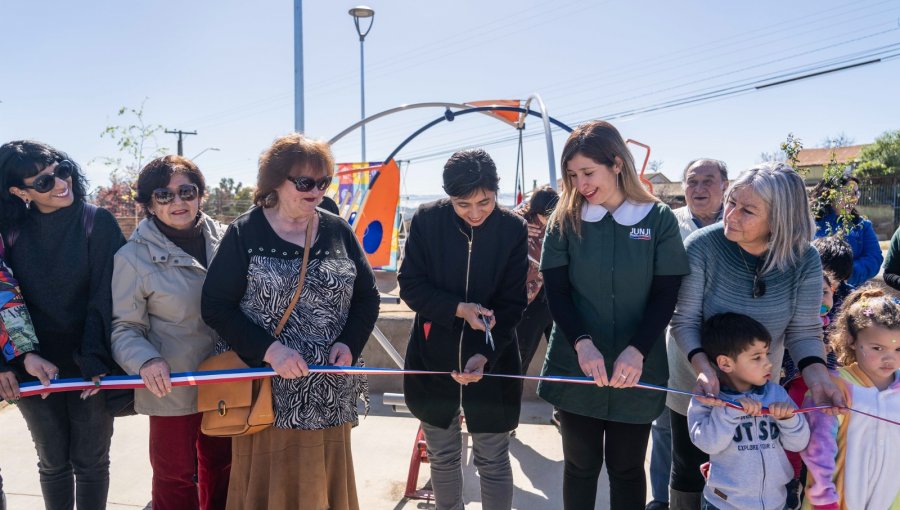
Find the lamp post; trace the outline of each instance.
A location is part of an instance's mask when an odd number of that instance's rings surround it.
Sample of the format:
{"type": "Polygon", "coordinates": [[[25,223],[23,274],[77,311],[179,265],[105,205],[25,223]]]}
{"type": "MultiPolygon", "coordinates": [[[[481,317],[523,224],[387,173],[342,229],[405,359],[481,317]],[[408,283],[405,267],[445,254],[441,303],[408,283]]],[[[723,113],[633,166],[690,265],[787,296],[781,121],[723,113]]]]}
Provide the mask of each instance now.
{"type": "Polygon", "coordinates": [[[201,151],[191,159],[193,161],[200,157],[203,154],[208,151],[220,151],[220,148],[214,147],[207,147],[201,151]]]}
{"type": "MultiPolygon", "coordinates": [[[[360,65],[361,87],[361,120],[365,118],[365,90],[364,67],[364,39],[371,29],[374,19],[374,10],[367,6],[362,5],[350,9],[348,13],[354,18],[354,23],[359,36],[360,46],[360,65]],[[362,19],[368,19],[368,26],[363,30],[360,21],[362,19]]],[[[366,162],[365,124],[361,128],[361,146],[362,162],[366,162]]]]}

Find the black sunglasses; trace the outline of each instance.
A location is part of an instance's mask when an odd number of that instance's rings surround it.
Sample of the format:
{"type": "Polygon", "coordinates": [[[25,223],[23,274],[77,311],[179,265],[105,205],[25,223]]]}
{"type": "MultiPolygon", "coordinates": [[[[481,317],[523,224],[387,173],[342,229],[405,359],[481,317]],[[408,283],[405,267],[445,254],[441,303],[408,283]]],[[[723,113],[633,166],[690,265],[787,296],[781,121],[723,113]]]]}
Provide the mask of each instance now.
{"type": "Polygon", "coordinates": [[[33,180],[32,185],[24,185],[20,188],[28,189],[32,189],[39,193],[46,193],[51,191],[55,186],[55,182],[57,178],[66,181],[75,171],[75,166],[71,161],[62,159],[54,169],[52,173],[44,174],[38,176],[33,180]]]}
{"type": "Polygon", "coordinates": [[[177,193],[181,200],[187,202],[196,199],[199,194],[199,190],[196,184],[182,184],[177,187],[177,191],[175,192],[165,188],[161,188],[157,189],[152,192],[152,197],[158,204],[163,205],[168,204],[173,201],[177,193]]]}
{"type": "Polygon", "coordinates": [[[764,280],[760,273],[760,266],[758,263],[753,279],[752,298],[759,298],[765,295],[766,289],[766,285],[764,280]]]}
{"type": "Polygon", "coordinates": [[[332,176],[325,176],[318,180],[305,176],[294,177],[288,176],[287,180],[293,182],[298,192],[310,192],[314,187],[321,191],[326,190],[330,185],[332,181],[332,176]]]}

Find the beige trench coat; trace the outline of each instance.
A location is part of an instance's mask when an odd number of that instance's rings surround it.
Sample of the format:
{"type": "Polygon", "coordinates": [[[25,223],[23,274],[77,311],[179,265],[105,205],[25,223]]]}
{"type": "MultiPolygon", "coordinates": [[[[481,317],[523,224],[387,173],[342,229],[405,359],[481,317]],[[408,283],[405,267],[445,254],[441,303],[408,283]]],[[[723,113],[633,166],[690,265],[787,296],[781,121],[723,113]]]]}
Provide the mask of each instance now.
{"type": "MultiPolygon", "coordinates": [[[[111,341],[114,360],[129,374],[137,375],[142,365],[152,358],[163,357],[169,365],[172,372],[195,371],[201,361],[212,355],[218,335],[203,322],[200,309],[201,293],[207,272],[203,266],[162,234],[151,219],[144,219],[139,224],[128,242],[115,255],[112,283],[113,317],[111,341]]],[[[197,413],[197,392],[195,386],[173,388],[172,393],[160,399],[145,389],[135,390],[135,408],[138,413],[156,416],[179,416],[197,413]]],[[[206,246],[207,262],[211,263],[226,227],[204,214],[202,222],[206,246]]]]}

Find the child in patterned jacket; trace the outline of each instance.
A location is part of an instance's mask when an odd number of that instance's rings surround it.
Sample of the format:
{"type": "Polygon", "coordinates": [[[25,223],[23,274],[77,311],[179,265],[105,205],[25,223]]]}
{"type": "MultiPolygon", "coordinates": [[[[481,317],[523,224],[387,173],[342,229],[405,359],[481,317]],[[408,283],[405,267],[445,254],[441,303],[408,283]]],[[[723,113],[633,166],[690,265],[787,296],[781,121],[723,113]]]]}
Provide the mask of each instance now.
{"type": "MultiPolygon", "coordinates": [[[[808,471],[806,494],[802,508],[821,510],[900,510],[900,426],[858,413],[852,413],[835,416],[814,412],[809,415],[811,438],[809,445],[801,454],[808,471]]],[[[855,291],[845,300],[842,310],[833,326],[830,337],[841,364],[834,377],[850,408],[900,422],[900,298],[884,286],[874,284],[855,291]]],[[[808,394],[805,403],[812,401],[808,394]]]]}

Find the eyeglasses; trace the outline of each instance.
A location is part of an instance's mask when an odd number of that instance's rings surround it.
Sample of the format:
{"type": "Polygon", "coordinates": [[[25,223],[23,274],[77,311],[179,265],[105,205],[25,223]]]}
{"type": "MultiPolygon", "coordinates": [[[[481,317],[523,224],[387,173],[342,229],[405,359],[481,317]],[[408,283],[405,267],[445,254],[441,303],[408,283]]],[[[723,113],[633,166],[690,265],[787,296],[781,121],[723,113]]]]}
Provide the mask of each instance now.
{"type": "Polygon", "coordinates": [[[57,164],[52,173],[44,174],[37,176],[33,181],[31,185],[24,185],[20,188],[28,189],[32,189],[39,193],[45,193],[49,192],[55,187],[56,179],[67,180],[75,171],[75,166],[70,160],[62,160],[57,164]]]}
{"type": "Polygon", "coordinates": [[[332,176],[325,176],[318,180],[305,176],[294,177],[288,176],[286,180],[293,182],[298,192],[310,192],[314,187],[321,191],[326,190],[330,185],[332,181],[332,176]]]}
{"type": "Polygon", "coordinates": [[[764,280],[760,273],[760,268],[758,264],[753,280],[752,297],[755,298],[759,298],[765,295],[766,289],[766,285],[764,280]]]}
{"type": "Polygon", "coordinates": [[[158,204],[163,205],[169,204],[174,200],[176,195],[186,202],[196,199],[199,194],[199,189],[197,185],[193,184],[183,184],[178,186],[176,191],[174,192],[166,188],[161,188],[157,189],[152,192],[152,197],[158,204]]]}
{"type": "MultiPolygon", "coordinates": [[[[759,298],[765,295],[766,289],[766,285],[761,274],[761,271],[765,264],[763,259],[758,259],[753,274],[753,284],[751,294],[752,298],[759,298]]],[[[742,249],[739,253],[743,263],[748,272],[750,272],[749,266],[743,254],[742,249]]]]}

